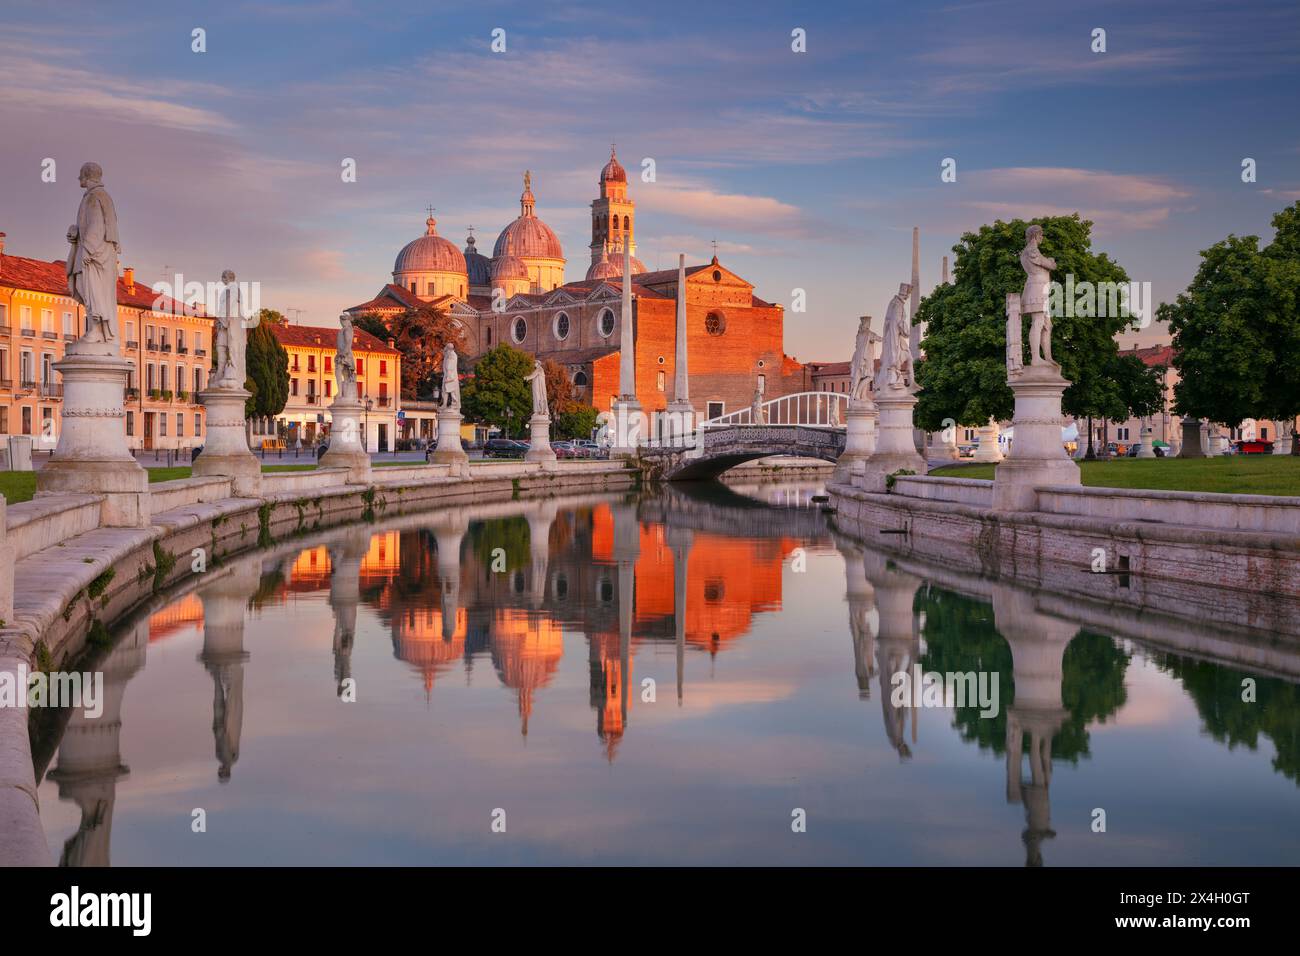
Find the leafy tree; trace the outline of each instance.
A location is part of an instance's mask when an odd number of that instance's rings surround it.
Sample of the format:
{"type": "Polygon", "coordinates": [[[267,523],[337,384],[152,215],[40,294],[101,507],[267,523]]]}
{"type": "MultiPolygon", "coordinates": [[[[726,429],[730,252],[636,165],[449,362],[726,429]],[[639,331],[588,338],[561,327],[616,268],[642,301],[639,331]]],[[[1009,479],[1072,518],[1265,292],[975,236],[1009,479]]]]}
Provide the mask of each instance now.
{"type": "Polygon", "coordinates": [[[246,417],[275,417],[285,408],[289,392],[288,352],[276,337],[273,330],[275,326],[284,324],[284,317],[274,310],[264,309],[259,314],[259,323],[248,331],[246,347],[247,390],[252,393],[245,405],[246,417]]]}
{"type": "MultiPolygon", "coordinates": [[[[990,418],[1011,419],[1015,397],[1006,383],[1005,361],[1006,293],[1023,289],[1025,276],[1018,260],[1029,222],[1019,219],[982,226],[977,232],[964,234],[955,248],[955,282],[940,287],[922,301],[914,320],[928,324],[923,346],[926,356],[916,371],[921,390],[915,417],[920,428],[939,431],[948,417],[963,425],[982,425],[990,418]]],[[[1062,398],[1063,412],[1081,418],[1100,408],[1120,418],[1115,402],[1122,398],[1105,394],[1114,387],[1106,384],[1119,352],[1114,336],[1133,321],[1120,315],[1087,316],[1053,315],[1052,353],[1070,384],[1062,398]]],[[[1058,262],[1053,278],[1062,282],[1071,274],[1075,283],[1128,283],[1127,273],[1106,255],[1091,251],[1091,222],[1076,214],[1031,220],[1043,228],[1042,251],[1058,262]]],[[[1027,341],[1028,317],[1021,341],[1027,341]]]]}
{"type": "Polygon", "coordinates": [[[523,434],[532,411],[531,388],[523,378],[531,373],[534,359],[528,354],[504,342],[485,353],[475,364],[473,378],[466,382],[462,389],[462,403],[466,416],[471,420],[497,426],[506,436],[515,437],[523,434]]]}
{"type": "MultiPolygon", "coordinates": [[[[1246,418],[1262,418],[1290,422],[1300,411],[1300,206],[1299,202],[1273,216],[1274,241],[1261,250],[1258,237],[1230,235],[1201,253],[1202,262],[1192,283],[1175,301],[1160,306],[1158,316],[1169,324],[1177,353],[1173,361],[1181,379],[1175,386],[1175,401],[1180,412],[1237,427],[1246,418]]],[[[1293,453],[1300,454],[1299,442],[1293,444],[1293,453]]]]}
{"type": "Polygon", "coordinates": [[[374,336],[382,341],[386,341],[390,334],[387,322],[378,313],[368,312],[356,315],[353,319],[353,326],[374,336]]]}
{"type": "Polygon", "coordinates": [[[568,410],[560,412],[553,418],[553,435],[557,440],[572,438],[590,439],[597,424],[599,413],[593,406],[575,403],[568,410]]]}
{"type": "Polygon", "coordinates": [[[458,346],[462,346],[463,336],[461,329],[447,313],[428,306],[398,314],[386,321],[376,313],[364,313],[354,318],[354,327],[363,330],[385,342],[391,338],[401,355],[401,397],[405,400],[428,400],[432,398],[440,377],[442,349],[449,340],[458,346]]]}
{"type": "Polygon", "coordinates": [[[543,364],[549,413],[554,423],[557,419],[559,414],[569,410],[576,404],[575,391],[566,369],[553,359],[546,359],[543,364]]]}

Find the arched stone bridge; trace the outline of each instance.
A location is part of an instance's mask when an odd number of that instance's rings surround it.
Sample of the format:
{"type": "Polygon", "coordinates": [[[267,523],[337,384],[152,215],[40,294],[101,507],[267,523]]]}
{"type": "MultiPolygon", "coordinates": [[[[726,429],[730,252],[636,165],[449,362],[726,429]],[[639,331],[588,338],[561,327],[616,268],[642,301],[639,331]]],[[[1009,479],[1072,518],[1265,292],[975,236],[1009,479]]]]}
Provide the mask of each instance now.
{"type": "Polygon", "coordinates": [[[690,437],[691,445],[661,445],[642,447],[642,460],[651,465],[653,476],[662,480],[702,480],[715,478],[734,466],[763,457],[783,455],[813,458],[835,462],[845,446],[846,435],[843,428],[827,425],[775,424],[731,424],[718,427],[706,427],[690,437]]]}

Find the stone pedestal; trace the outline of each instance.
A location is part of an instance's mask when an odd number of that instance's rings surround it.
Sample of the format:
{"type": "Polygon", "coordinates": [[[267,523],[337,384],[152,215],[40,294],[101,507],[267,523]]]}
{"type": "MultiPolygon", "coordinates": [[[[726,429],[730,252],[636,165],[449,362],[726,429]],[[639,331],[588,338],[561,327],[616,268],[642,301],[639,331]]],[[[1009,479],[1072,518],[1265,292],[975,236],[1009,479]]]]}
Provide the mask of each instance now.
{"type": "Polygon", "coordinates": [[[833,475],[833,482],[849,482],[854,463],[868,459],[876,449],[876,435],[879,413],[873,401],[849,400],[846,412],[846,445],[837,461],[833,475]]]}
{"type": "Polygon", "coordinates": [[[994,481],[993,508],[1000,511],[1028,511],[1037,508],[1036,487],[1047,485],[1081,485],[1079,466],[1066,453],[1061,436],[1061,396],[1070,383],[1063,378],[1056,365],[1029,365],[1007,381],[1015,396],[1014,437],[1009,454],[996,470],[994,481]]]}
{"type": "Polygon", "coordinates": [[[328,451],[320,458],[320,467],[344,467],[348,469],[347,482],[353,484],[369,484],[372,461],[361,440],[361,421],[364,410],[362,403],[355,399],[336,398],[330,407],[331,425],[328,451]]]}
{"type": "Polygon", "coordinates": [[[212,388],[200,392],[198,396],[206,411],[206,430],[202,451],[193,464],[193,475],[229,477],[233,479],[233,495],[237,497],[260,497],[261,481],[260,463],[248,447],[244,413],[246,401],[252,394],[243,389],[212,388]]]}
{"type": "Polygon", "coordinates": [[[987,462],[996,463],[1002,461],[1003,455],[999,446],[999,425],[991,418],[988,423],[977,430],[977,444],[973,460],[979,462],[987,462]]]}
{"type": "Polygon", "coordinates": [[[525,461],[532,462],[539,462],[544,465],[553,463],[558,459],[550,444],[549,432],[551,424],[550,416],[534,414],[529,420],[530,432],[530,446],[525,455],[525,461]]]}
{"type": "Polygon", "coordinates": [[[1153,444],[1154,438],[1154,429],[1148,424],[1144,424],[1141,430],[1140,439],[1140,444],[1136,456],[1138,458],[1153,458],[1157,457],[1155,453],[1153,444]]]}
{"type": "Polygon", "coordinates": [[[614,407],[615,420],[611,450],[611,457],[636,457],[639,453],[639,445],[647,437],[644,432],[644,418],[641,404],[633,397],[620,396],[614,407]]]}
{"type": "Polygon", "coordinates": [[[1228,454],[1229,442],[1225,435],[1221,426],[1213,425],[1210,428],[1209,451],[1209,456],[1222,456],[1228,454]]]}
{"type": "Polygon", "coordinates": [[[960,460],[960,455],[956,438],[956,425],[942,429],[944,430],[930,434],[931,442],[925,452],[927,460],[960,460]]]}
{"type": "Polygon", "coordinates": [[[906,390],[879,392],[875,400],[879,416],[879,427],[874,450],[864,463],[860,479],[855,479],[855,484],[867,491],[880,493],[886,491],[886,476],[901,470],[907,470],[918,475],[925,475],[928,463],[917,451],[914,441],[913,411],[918,399],[906,390]]]}
{"type": "Polygon", "coordinates": [[[431,463],[437,464],[468,465],[468,456],[462,445],[460,431],[463,415],[455,408],[439,409],[437,424],[437,444],[430,458],[431,463]]]}
{"type": "Polygon", "coordinates": [[[1274,442],[1272,453],[1276,455],[1287,455],[1292,454],[1293,443],[1294,439],[1294,429],[1283,422],[1280,427],[1281,433],[1274,442]]]}
{"type": "Polygon", "coordinates": [[[64,391],[62,430],[52,457],[36,474],[37,494],[62,493],[104,494],[101,522],[105,526],[146,527],[150,520],[147,474],[131,454],[126,443],[123,397],[132,364],[115,355],[82,354],[74,352],[52,366],[62,375],[64,391]]]}
{"type": "Polygon", "coordinates": [[[1186,415],[1182,420],[1182,442],[1178,458],[1200,458],[1207,457],[1207,453],[1202,441],[1202,428],[1200,420],[1186,415]]]}
{"type": "Polygon", "coordinates": [[[661,433],[663,440],[670,444],[689,444],[694,432],[696,423],[696,413],[693,405],[688,401],[676,399],[668,403],[664,415],[665,426],[661,433]]]}

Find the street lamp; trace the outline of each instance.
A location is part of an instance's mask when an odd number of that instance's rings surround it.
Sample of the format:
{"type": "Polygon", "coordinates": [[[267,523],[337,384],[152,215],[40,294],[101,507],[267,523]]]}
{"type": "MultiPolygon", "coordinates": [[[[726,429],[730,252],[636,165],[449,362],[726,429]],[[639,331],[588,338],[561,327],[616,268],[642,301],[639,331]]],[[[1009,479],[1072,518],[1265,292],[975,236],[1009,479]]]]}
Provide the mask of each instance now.
{"type": "Polygon", "coordinates": [[[365,436],[364,443],[366,447],[365,449],[368,455],[368,415],[373,406],[373,401],[371,398],[367,397],[365,401],[365,415],[364,434],[365,436]]]}

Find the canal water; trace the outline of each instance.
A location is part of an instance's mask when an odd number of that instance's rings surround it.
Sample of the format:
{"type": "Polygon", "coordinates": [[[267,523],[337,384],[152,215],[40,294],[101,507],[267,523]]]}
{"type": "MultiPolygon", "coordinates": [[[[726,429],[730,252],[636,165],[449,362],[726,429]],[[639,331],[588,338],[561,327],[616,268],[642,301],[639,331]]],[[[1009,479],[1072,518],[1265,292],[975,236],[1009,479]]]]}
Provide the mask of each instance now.
{"type": "Polygon", "coordinates": [[[43,724],[36,751],[41,813],[55,860],[65,865],[468,864],[1254,865],[1300,863],[1300,665],[1265,674],[1181,652],[1178,627],[1153,647],[1043,613],[1033,596],[1006,586],[966,589],[833,531],[807,484],[724,487],[472,506],[319,533],[225,562],[126,621],[94,666],[106,676],[105,712],[96,719],[74,712],[43,724]],[[949,693],[897,690],[897,673],[983,676],[949,693]]]}

